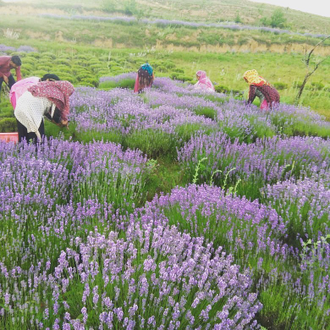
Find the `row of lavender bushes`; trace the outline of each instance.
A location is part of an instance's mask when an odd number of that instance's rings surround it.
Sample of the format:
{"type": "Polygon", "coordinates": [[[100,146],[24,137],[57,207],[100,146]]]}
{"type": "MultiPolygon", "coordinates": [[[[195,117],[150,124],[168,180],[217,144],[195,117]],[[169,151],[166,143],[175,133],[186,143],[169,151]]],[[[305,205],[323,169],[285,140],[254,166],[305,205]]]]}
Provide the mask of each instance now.
{"type": "Polygon", "coordinates": [[[34,146],[23,144],[17,147],[12,144],[1,143],[1,210],[0,233],[3,241],[0,266],[1,274],[1,327],[7,329],[51,329],[122,328],[133,329],[137,328],[168,329],[213,327],[220,328],[243,328],[248,324],[252,327],[257,327],[256,314],[262,307],[252,289],[252,280],[248,271],[243,272],[223,250],[204,243],[204,238],[195,238],[178,230],[175,226],[141,226],[132,218],[134,205],[145,192],[143,186],[148,170],[148,160],[138,151],[127,150],[123,151],[119,145],[97,142],[86,145],[77,142],[49,140],[36,150],[34,146]]]}
{"type": "MultiPolygon", "coordinates": [[[[0,326],[6,329],[236,329],[268,328],[273,329],[325,329],[330,322],[329,237],[329,186],[330,124],[308,109],[283,104],[268,113],[222,94],[210,94],[194,91],[192,86],[165,78],[157,78],[153,88],[138,96],[128,89],[98,90],[86,87],[77,89],[72,97],[71,128],[64,134],[73,136],[68,140],[61,138],[47,140],[38,147],[0,143],[0,238],[3,243],[0,262],[0,326]],[[179,165],[186,185],[177,186],[170,193],[157,195],[152,200],[148,194],[148,182],[157,169],[157,162],[165,158],[179,165]]],[[[129,76],[114,77],[119,82],[129,76]]]]}

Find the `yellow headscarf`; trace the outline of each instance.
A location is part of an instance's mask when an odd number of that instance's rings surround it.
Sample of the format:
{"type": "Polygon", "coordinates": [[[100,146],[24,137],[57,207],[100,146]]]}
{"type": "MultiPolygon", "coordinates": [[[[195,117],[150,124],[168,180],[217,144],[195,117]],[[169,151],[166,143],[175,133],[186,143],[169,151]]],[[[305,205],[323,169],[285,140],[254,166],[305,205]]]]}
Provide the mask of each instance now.
{"type": "Polygon", "coordinates": [[[265,84],[265,85],[269,85],[269,83],[263,78],[259,76],[258,72],[254,69],[250,70],[249,70],[244,73],[243,78],[245,78],[249,85],[253,84],[254,85],[261,86],[265,84]]]}

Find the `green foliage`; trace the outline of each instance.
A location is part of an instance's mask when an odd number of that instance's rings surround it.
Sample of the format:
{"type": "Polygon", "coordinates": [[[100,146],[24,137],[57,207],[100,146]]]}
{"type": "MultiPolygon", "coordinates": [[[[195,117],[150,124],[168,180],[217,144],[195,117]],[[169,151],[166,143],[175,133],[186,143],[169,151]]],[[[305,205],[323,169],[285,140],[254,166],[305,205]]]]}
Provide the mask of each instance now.
{"type": "Polygon", "coordinates": [[[111,13],[116,11],[117,9],[117,7],[118,1],[114,0],[104,0],[102,5],[102,9],[107,12],[111,13]]]}
{"type": "Polygon", "coordinates": [[[220,85],[215,85],[217,86],[213,86],[215,87],[215,91],[219,93],[227,93],[231,90],[226,86],[220,85]]]}
{"type": "Polygon", "coordinates": [[[293,87],[297,89],[301,88],[302,84],[302,82],[300,81],[293,81],[293,87]]]}
{"type": "Polygon", "coordinates": [[[2,118],[4,119],[0,119],[0,132],[13,132],[17,131],[17,126],[16,119],[14,118],[2,118]]]}
{"type": "MultiPolygon", "coordinates": [[[[183,176],[181,171],[179,165],[171,159],[165,156],[161,158],[154,162],[153,170],[150,172],[150,176],[146,183],[146,188],[148,200],[150,200],[157,194],[166,193],[170,193],[172,189],[176,186],[184,184],[183,176]]],[[[150,159],[149,162],[154,160],[150,159]]]]}
{"type": "Polygon", "coordinates": [[[137,7],[136,0],[125,0],[123,1],[124,7],[124,12],[125,14],[130,16],[136,14],[137,14],[137,7]]]}
{"type": "Polygon", "coordinates": [[[136,0],[124,0],[120,2],[115,0],[104,0],[102,4],[102,9],[107,12],[109,13],[120,12],[126,15],[130,16],[134,15],[139,18],[140,16],[141,18],[143,14],[146,9],[146,7],[144,11],[139,9],[136,0]]]}
{"type": "Polygon", "coordinates": [[[79,141],[85,142],[86,143],[94,141],[114,142],[115,143],[122,144],[123,142],[123,137],[121,133],[115,130],[110,130],[112,131],[104,132],[88,131],[76,133],[75,138],[79,141]]]}
{"type": "Polygon", "coordinates": [[[287,20],[284,15],[283,11],[280,9],[276,9],[270,18],[264,17],[260,19],[262,25],[266,26],[270,26],[273,28],[284,28],[287,20]]]}
{"type": "Polygon", "coordinates": [[[212,130],[212,129],[208,127],[204,127],[202,124],[196,123],[188,123],[186,124],[177,126],[175,129],[175,131],[178,135],[180,137],[181,141],[180,145],[177,146],[180,147],[181,147],[183,143],[189,141],[192,136],[199,131],[203,131],[207,134],[209,134],[212,130]]]}
{"type": "Polygon", "coordinates": [[[283,90],[288,88],[288,84],[280,82],[276,82],[272,85],[278,90],[283,90]]]}
{"type": "Polygon", "coordinates": [[[134,89],[134,85],[135,83],[134,79],[123,79],[118,82],[112,81],[105,81],[100,83],[98,87],[101,89],[102,89],[106,90],[118,87],[123,88],[134,89]]]}
{"type": "Polygon", "coordinates": [[[206,117],[207,118],[216,119],[217,114],[216,110],[210,107],[199,107],[193,111],[198,115],[202,115],[206,117]]]}
{"type": "Polygon", "coordinates": [[[6,106],[8,107],[2,107],[1,110],[0,115],[0,119],[7,118],[13,118],[13,110],[11,106],[6,106]]]}
{"type": "Polygon", "coordinates": [[[236,17],[234,21],[236,22],[234,23],[242,23],[242,21],[239,13],[237,13],[236,17]]]}
{"type": "Polygon", "coordinates": [[[1,96],[0,103],[1,101],[0,108],[0,118],[6,118],[6,117],[10,118],[14,118],[14,115],[13,108],[9,100],[8,94],[8,91],[7,90],[5,94],[3,90],[1,92],[2,95],[1,96]]]}
{"type": "Polygon", "coordinates": [[[64,66],[65,68],[65,66],[69,67],[71,66],[71,62],[65,57],[59,57],[61,58],[56,58],[54,61],[55,64],[59,65],[59,64],[64,66]]]}
{"type": "Polygon", "coordinates": [[[45,135],[49,137],[62,138],[67,139],[67,140],[71,139],[75,140],[76,138],[75,129],[75,125],[70,123],[68,127],[69,128],[64,127],[60,127],[51,122],[47,120],[44,120],[45,131],[45,135]]]}
{"type": "Polygon", "coordinates": [[[124,138],[123,145],[126,148],[134,149],[138,149],[150,157],[156,159],[162,155],[166,155],[170,159],[175,159],[176,155],[176,141],[174,136],[159,130],[151,129],[141,130],[135,131],[124,138]]]}
{"type": "Polygon", "coordinates": [[[244,129],[235,125],[229,126],[224,122],[219,122],[220,129],[229,136],[230,139],[233,140],[237,139],[241,142],[251,143],[255,142],[258,138],[271,137],[276,135],[276,132],[269,127],[267,125],[263,120],[261,120],[256,116],[250,115],[252,116],[246,116],[246,119],[249,123],[249,130],[244,129]]]}
{"type": "Polygon", "coordinates": [[[177,80],[185,82],[187,81],[189,82],[191,81],[191,77],[189,76],[187,76],[177,71],[170,73],[170,78],[174,80],[177,80]]]}
{"type": "Polygon", "coordinates": [[[283,116],[283,114],[271,113],[270,115],[270,119],[272,123],[275,127],[278,134],[284,134],[287,136],[317,136],[326,138],[330,136],[330,128],[327,126],[321,126],[316,124],[312,124],[308,116],[304,117],[297,115],[291,115],[283,116]]]}
{"type": "Polygon", "coordinates": [[[51,52],[45,52],[42,54],[44,58],[49,58],[49,60],[55,60],[56,58],[56,54],[55,54],[51,52]]]}
{"type": "Polygon", "coordinates": [[[309,89],[314,90],[320,90],[324,89],[324,84],[321,82],[312,82],[310,87],[309,88],[309,89]]]}

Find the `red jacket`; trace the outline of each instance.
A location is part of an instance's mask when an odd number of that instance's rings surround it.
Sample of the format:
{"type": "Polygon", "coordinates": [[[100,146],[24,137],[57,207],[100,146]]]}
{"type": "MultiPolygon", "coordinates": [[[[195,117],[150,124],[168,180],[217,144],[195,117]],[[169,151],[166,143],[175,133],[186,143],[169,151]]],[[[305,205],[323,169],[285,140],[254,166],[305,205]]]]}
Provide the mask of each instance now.
{"type": "MultiPolygon", "coordinates": [[[[12,56],[0,56],[0,78],[4,77],[5,76],[9,77],[11,74],[10,70],[14,68],[10,65],[11,57],[12,56]]],[[[17,80],[18,81],[22,79],[20,69],[20,67],[19,67],[14,70],[16,70],[16,74],[17,80]]]]}
{"type": "Polygon", "coordinates": [[[273,87],[269,85],[264,84],[264,85],[259,86],[252,84],[251,83],[249,90],[249,96],[248,103],[252,103],[254,101],[255,97],[260,95],[261,93],[264,98],[269,106],[272,106],[275,102],[275,104],[280,103],[280,96],[277,90],[273,87]]]}

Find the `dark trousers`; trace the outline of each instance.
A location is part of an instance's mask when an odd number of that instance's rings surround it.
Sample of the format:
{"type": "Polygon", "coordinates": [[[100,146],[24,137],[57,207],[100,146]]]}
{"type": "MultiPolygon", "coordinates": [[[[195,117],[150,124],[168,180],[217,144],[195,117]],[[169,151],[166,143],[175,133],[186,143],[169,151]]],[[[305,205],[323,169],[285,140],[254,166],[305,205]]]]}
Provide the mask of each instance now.
{"type": "MultiPolygon", "coordinates": [[[[12,74],[8,77],[8,84],[9,90],[13,85],[16,82],[12,74]]],[[[1,90],[2,84],[4,81],[3,77],[0,77],[0,96],[1,94],[1,90]]]]}
{"type": "MultiPolygon", "coordinates": [[[[32,132],[28,133],[26,127],[17,120],[17,125],[19,138],[19,142],[22,142],[25,138],[28,142],[32,141],[35,144],[37,144],[38,140],[36,134],[32,132]]],[[[38,130],[42,138],[45,134],[44,133],[44,120],[42,120],[38,130]]]]}

